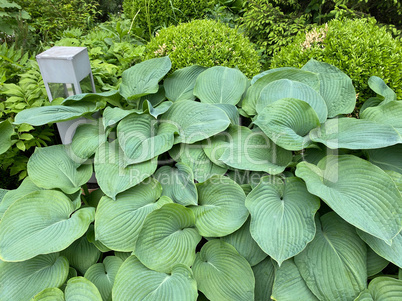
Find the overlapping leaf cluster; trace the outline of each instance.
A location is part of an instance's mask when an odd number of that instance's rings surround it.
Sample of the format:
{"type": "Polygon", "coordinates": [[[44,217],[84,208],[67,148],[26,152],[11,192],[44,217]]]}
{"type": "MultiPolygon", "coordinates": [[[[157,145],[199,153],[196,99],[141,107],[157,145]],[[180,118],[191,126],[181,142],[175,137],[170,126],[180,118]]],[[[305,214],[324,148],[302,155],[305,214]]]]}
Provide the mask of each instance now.
{"type": "MultiPolygon", "coordinates": [[[[378,96],[367,101],[359,119],[346,117],[355,107],[356,95],[350,78],[333,66],[312,60],[301,69],[283,68],[266,71],[249,80],[238,70],[225,67],[206,68],[193,66],[178,70],[165,78],[171,66],[169,57],[144,61],[125,71],[120,89],[104,93],[75,95],[66,99],[63,104],[27,110],[16,115],[16,123],[28,123],[35,126],[88,116],[101,109],[102,117],[79,126],[70,145],[38,148],[28,162],[28,177],[16,191],[0,191],[0,300],[193,300],[381,300],[396,300],[402,297],[402,280],[389,277],[377,277],[368,284],[368,278],[378,274],[390,263],[402,269],[402,195],[402,103],[380,78],[371,77],[369,84],[378,96]],[[94,173],[101,188],[89,195],[81,196],[81,188],[94,173]]],[[[1,150],[6,149],[11,123],[2,123],[1,150]]]]}

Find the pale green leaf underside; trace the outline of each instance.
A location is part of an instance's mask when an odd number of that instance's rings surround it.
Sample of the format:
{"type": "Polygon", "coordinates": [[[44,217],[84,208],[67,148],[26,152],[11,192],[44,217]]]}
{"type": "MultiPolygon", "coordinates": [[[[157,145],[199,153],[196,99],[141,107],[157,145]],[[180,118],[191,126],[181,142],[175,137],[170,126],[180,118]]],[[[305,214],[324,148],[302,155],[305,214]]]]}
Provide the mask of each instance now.
{"type": "Polygon", "coordinates": [[[224,176],[215,176],[202,183],[197,185],[198,194],[199,198],[198,202],[199,206],[191,206],[190,209],[195,213],[195,224],[198,231],[202,236],[209,237],[220,237],[228,235],[239,229],[245,222],[249,214],[244,204],[246,196],[243,190],[239,185],[229,178],[224,176]]]}
{"type": "Polygon", "coordinates": [[[204,71],[197,77],[194,89],[194,95],[198,97],[203,103],[210,103],[229,104],[236,105],[240,100],[247,87],[248,79],[240,70],[221,66],[214,66],[204,71]]]}
{"type": "MultiPolygon", "coordinates": [[[[0,293],[0,300],[4,301],[19,300],[29,300],[46,288],[59,287],[64,283],[67,277],[69,269],[68,260],[64,257],[59,257],[59,254],[55,253],[53,254],[45,255],[41,255],[26,261],[14,263],[0,261],[0,282],[1,286],[0,293]]],[[[47,301],[55,301],[54,299],[47,301]]]]}
{"type": "Polygon", "coordinates": [[[329,64],[311,59],[308,63],[301,68],[304,70],[317,73],[320,83],[320,93],[327,105],[328,109],[328,117],[331,118],[341,114],[348,114],[354,111],[356,103],[356,92],[353,86],[352,80],[344,73],[336,67],[329,64]]]}
{"type": "Polygon", "coordinates": [[[273,181],[268,177],[263,177],[259,185],[250,192],[246,199],[246,206],[251,215],[251,221],[250,230],[251,234],[260,247],[271,257],[280,264],[284,261],[300,253],[315,236],[315,225],[314,216],[320,205],[319,199],[308,192],[304,183],[299,179],[295,177],[285,178],[284,180],[277,178],[273,181]]]}
{"type": "Polygon", "coordinates": [[[381,148],[394,145],[402,142],[402,137],[392,126],[378,123],[372,121],[352,118],[340,118],[338,119],[332,119],[328,120],[319,127],[312,130],[309,135],[310,139],[315,142],[319,142],[324,144],[328,147],[332,149],[344,148],[349,149],[372,149],[381,148]]]}
{"type": "Polygon", "coordinates": [[[36,148],[34,153],[30,158],[27,165],[28,174],[33,183],[39,187],[47,189],[59,188],[64,192],[68,194],[72,194],[79,190],[81,185],[85,184],[89,180],[92,175],[92,165],[88,164],[81,165],[70,157],[64,145],[55,145],[53,146],[36,148]]]}
{"type": "Polygon", "coordinates": [[[211,240],[203,246],[200,252],[198,253],[192,269],[200,291],[210,300],[218,300],[247,301],[254,300],[255,281],[252,269],[246,259],[239,255],[235,248],[228,244],[220,240],[211,240]]]}
{"type": "Polygon", "coordinates": [[[171,274],[167,274],[151,270],[145,267],[135,256],[131,256],[123,263],[116,277],[113,289],[113,300],[125,301],[138,300],[146,301],[165,300],[175,300],[196,301],[198,295],[197,288],[197,284],[193,277],[191,270],[187,267],[181,264],[174,266],[171,274]]]}
{"type": "Polygon", "coordinates": [[[307,245],[304,251],[299,254],[295,257],[295,262],[301,275],[309,288],[319,300],[327,301],[348,300],[352,300],[367,286],[366,245],[360,240],[353,227],[344,221],[338,216],[334,212],[330,212],[316,219],[317,225],[317,232],[313,241],[307,245]]]}
{"type": "Polygon", "coordinates": [[[318,117],[316,113],[311,106],[302,100],[294,99],[281,99],[265,107],[254,122],[274,143],[285,149],[295,151],[303,149],[309,145],[309,140],[307,134],[314,128],[320,125],[318,117]]]}
{"type": "Polygon", "coordinates": [[[288,260],[284,261],[282,265],[275,270],[275,275],[273,283],[272,292],[272,299],[280,301],[294,301],[296,297],[298,300],[309,301],[318,301],[317,297],[310,290],[301,276],[299,271],[292,258],[288,260]]]}
{"type": "Polygon", "coordinates": [[[194,227],[195,219],[193,212],[189,209],[179,204],[172,203],[166,204],[159,209],[152,212],[146,217],[136,243],[135,254],[141,262],[150,269],[161,272],[170,273],[176,264],[183,264],[189,267],[192,265],[195,259],[195,248],[202,238],[194,227]]]}
{"type": "Polygon", "coordinates": [[[4,214],[0,224],[0,259],[8,261],[23,261],[34,257],[40,254],[47,254],[60,251],[66,248],[85,233],[90,223],[94,221],[95,211],[92,207],[83,208],[76,211],[70,199],[61,192],[49,190],[43,190],[31,193],[13,203],[4,214]]]}
{"type": "Polygon", "coordinates": [[[390,88],[388,87],[384,81],[380,78],[376,76],[371,76],[368,81],[368,84],[371,89],[376,93],[383,98],[384,103],[387,103],[392,101],[397,100],[397,96],[395,92],[390,88]]]}
{"type": "Polygon", "coordinates": [[[339,215],[346,221],[360,229],[389,243],[394,236],[401,230],[402,218],[402,197],[391,177],[379,168],[369,162],[357,157],[350,155],[335,156],[329,155],[320,161],[317,166],[306,162],[302,162],[297,165],[296,175],[305,181],[309,192],[318,196],[324,201],[339,215]]]}

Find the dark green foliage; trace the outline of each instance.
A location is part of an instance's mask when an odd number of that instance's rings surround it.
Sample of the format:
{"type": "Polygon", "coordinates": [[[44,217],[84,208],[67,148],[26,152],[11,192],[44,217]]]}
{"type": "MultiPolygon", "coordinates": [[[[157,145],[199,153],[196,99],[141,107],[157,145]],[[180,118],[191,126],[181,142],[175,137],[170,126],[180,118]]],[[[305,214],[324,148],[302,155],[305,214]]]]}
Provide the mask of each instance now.
{"type": "Polygon", "coordinates": [[[123,0],[96,0],[99,4],[98,10],[100,11],[100,15],[98,15],[98,19],[102,21],[104,21],[108,20],[110,15],[116,14],[121,12],[122,8],[123,0]]]}
{"type": "Polygon", "coordinates": [[[26,20],[30,19],[30,15],[24,10],[16,3],[12,1],[6,0],[0,0],[0,42],[7,41],[9,38],[9,36],[15,35],[18,30],[21,26],[26,20]]]}
{"type": "Polygon", "coordinates": [[[172,62],[172,71],[191,65],[199,65],[207,67],[218,65],[230,67],[236,67],[249,77],[257,74],[260,70],[259,57],[252,43],[240,33],[224,24],[216,22],[212,20],[194,20],[194,21],[163,29],[148,43],[145,59],[147,59],[169,55],[172,62]]]}
{"type": "Polygon", "coordinates": [[[402,45],[400,41],[393,39],[390,33],[383,27],[379,27],[374,19],[359,19],[357,20],[334,20],[323,26],[317,27],[308,33],[301,32],[290,45],[284,48],[273,57],[271,67],[273,68],[285,66],[301,67],[312,58],[332,64],[339,68],[351,77],[358,94],[358,108],[369,97],[374,96],[367,83],[370,76],[377,76],[383,78],[386,83],[397,93],[399,99],[402,97],[402,71],[401,67],[402,61],[402,45]]]}
{"type": "Polygon", "coordinates": [[[149,37],[156,30],[162,27],[194,19],[201,18],[204,14],[204,10],[211,6],[214,1],[206,0],[128,0],[124,0],[123,5],[123,9],[126,16],[133,19],[136,15],[136,23],[142,28],[146,28],[149,33],[149,37]]]}

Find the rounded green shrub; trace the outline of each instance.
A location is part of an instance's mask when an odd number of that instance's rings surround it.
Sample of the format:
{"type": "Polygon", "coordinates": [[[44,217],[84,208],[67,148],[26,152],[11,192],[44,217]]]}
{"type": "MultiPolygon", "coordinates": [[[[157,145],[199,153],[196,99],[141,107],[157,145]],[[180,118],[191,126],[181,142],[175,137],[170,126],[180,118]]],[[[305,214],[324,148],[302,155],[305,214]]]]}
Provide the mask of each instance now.
{"type": "Polygon", "coordinates": [[[377,76],[383,79],[397,94],[398,98],[402,98],[402,44],[398,39],[393,39],[390,33],[383,27],[379,27],[374,19],[357,19],[355,20],[333,20],[326,24],[319,27],[315,27],[311,31],[299,34],[292,43],[285,47],[273,57],[271,64],[271,68],[287,66],[301,67],[312,58],[334,65],[350,76],[358,93],[357,104],[358,109],[365,100],[374,95],[368,85],[368,79],[372,76],[377,76]]]}
{"type": "Polygon", "coordinates": [[[211,20],[195,20],[191,22],[169,27],[161,30],[147,45],[145,60],[168,55],[172,62],[172,71],[191,65],[199,65],[207,67],[218,65],[229,67],[236,67],[250,77],[260,72],[261,67],[258,54],[253,45],[249,40],[240,33],[224,24],[211,20]]]}
{"type": "Polygon", "coordinates": [[[177,24],[180,22],[200,18],[202,17],[206,8],[210,7],[213,1],[207,0],[168,0],[170,1],[162,0],[123,0],[123,10],[126,16],[130,18],[136,17],[136,21],[139,27],[146,28],[151,32],[159,27],[173,24],[177,24]]]}

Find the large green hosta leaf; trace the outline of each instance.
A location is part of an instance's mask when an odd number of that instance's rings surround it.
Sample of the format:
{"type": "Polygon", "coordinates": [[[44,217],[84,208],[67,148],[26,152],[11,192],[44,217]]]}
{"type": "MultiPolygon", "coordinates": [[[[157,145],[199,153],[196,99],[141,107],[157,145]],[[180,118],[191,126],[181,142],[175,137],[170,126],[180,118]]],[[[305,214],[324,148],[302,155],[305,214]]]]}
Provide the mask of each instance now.
{"type": "Polygon", "coordinates": [[[195,223],[196,227],[201,235],[207,237],[220,237],[228,235],[239,229],[245,222],[249,214],[245,205],[246,196],[243,190],[239,185],[229,178],[224,176],[215,176],[202,183],[197,185],[199,200],[199,205],[190,207],[194,213],[196,218],[195,223]]]}
{"type": "Polygon", "coordinates": [[[265,107],[254,122],[273,142],[285,149],[295,151],[300,150],[308,146],[310,142],[307,134],[314,128],[320,125],[318,117],[316,113],[311,106],[302,100],[294,99],[281,99],[265,107]]]}
{"type": "Polygon", "coordinates": [[[255,301],[271,301],[271,296],[274,279],[274,267],[270,258],[268,257],[252,268],[255,279],[255,301]]]}
{"type": "Polygon", "coordinates": [[[65,299],[64,294],[62,290],[58,288],[53,287],[51,288],[47,288],[42,291],[34,297],[32,301],[65,301],[65,299]]]}
{"type": "Polygon", "coordinates": [[[78,102],[91,102],[95,103],[99,102],[104,101],[108,102],[115,106],[121,106],[120,101],[122,97],[117,90],[110,90],[110,91],[98,93],[84,93],[80,94],[72,95],[63,100],[62,104],[67,106],[78,102]]]}
{"type": "Polygon", "coordinates": [[[378,166],[384,170],[389,170],[401,173],[402,175],[402,162],[401,158],[402,150],[402,144],[399,144],[385,148],[368,150],[366,152],[368,156],[369,161],[374,164],[378,166]]]}
{"type": "Polygon", "coordinates": [[[60,251],[66,248],[73,242],[84,234],[95,217],[95,210],[91,207],[83,208],[76,211],[73,204],[70,199],[61,192],[48,190],[44,190],[31,193],[16,201],[8,208],[0,222],[0,259],[7,261],[23,261],[34,257],[40,254],[46,254],[60,251]]]}
{"type": "Polygon", "coordinates": [[[368,81],[368,84],[371,89],[375,92],[383,99],[383,103],[385,104],[389,102],[397,100],[397,96],[395,92],[390,88],[388,87],[384,81],[380,78],[376,76],[371,76],[368,81]]]}
{"type": "Polygon", "coordinates": [[[361,239],[365,241],[370,247],[373,250],[379,255],[389,261],[402,268],[402,234],[401,232],[396,236],[392,239],[392,243],[393,244],[389,245],[382,240],[372,236],[362,231],[358,230],[357,232],[361,239]]]}
{"type": "Polygon", "coordinates": [[[203,141],[192,144],[180,144],[173,147],[169,152],[170,156],[176,161],[181,162],[189,166],[193,173],[194,179],[199,182],[203,182],[215,175],[221,175],[226,174],[227,168],[214,164],[208,157],[206,153],[203,148],[206,142],[207,141],[203,141]]]}
{"type": "Polygon", "coordinates": [[[119,194],[115,201],[108,197],[103,197],[100,202],[97,208],[95,220],[95,233],[96,239],[100,241],[108,247],[114,250],[127,252],[131,252],[135,249],[135,245],[140,231],[146,216],[151,212],[159,208],[163,205],[172,201],[167,198],[160,198],[162,189],[161,185],[150,177],[149,179],[119,194]]]}
{"type": "Polygon", "coordinates": [[[65,301],[102,301],[102,297],[97,288],[92,282],[83,277],[74,277],[68,280],[67,285],[65,289],[65,301]]]}
{"type": "Polygon", "coordinates": [[[122,73],[122,81],[119,92],[125,99],[130,100],[136,99],[148,94],[153,94],[157,92],[159,88],[158,82],[167,74],[171,67],[171,62],[168,56],[160,58],[157,58],[145,61],[135,65],[122,73]]]}
{"type": "Polygon", "coordinates": [[[139,234],[136,244],[135,254],[142,263],[149,268],[161,272],[170,273],[176,264],[183,264],[189,266],[193,264],[195,257],[195,248],[202,238],[194,227],[195,219],[193,212],[189,209],[181,205],[173,203],[164,205],[159,209],[152,212],[146,217],[142,228],[139,234]]]}
{"type": "Polygon", "coordinates": [[[117,134],[120,146],[127,157],[127,164],[140,163],[151,159],[167,151],[172,148],[174,140],[174,134],[177,129],[173,124],[165,123],[160,124],[155,118],[147,114],[137,115],[139,114],[133,114],[124,118],[117,126],[117,134]]]}
{"type": "Polygon", "coordinates": [[[194,97],[193,91],[197,78],[206,68],[200,66],[194,65],[177,70],[165,79],[163,84],[165,89],[166,96],[169,100],[174,102],[184,100],[195,100],[195,95],[194,97]]]}
{"type": "Polygon", "coordinates": [[[112,301],[112,290],[114,283],[116,275],[119,269],[123,262],[123,260],[115,256],[107,256],[103,261],[103,263],[98,263],[93,265],[87,270],[85,274],[85,278],[92,282],[97,288],[102,296],[102,300],[107,301],[112,301]]]}
{"type": "Polygon", "coordinates": [[[366,109],[361,113],[360,118],[367,120],[373,121],[377,123],[382,124],[389,125],[395,128],[399,133],[402,137],[402,101],[392,101],[380,106],[372,107],[366,109]]]}
{"type": "Polygon", "coordinates": [[[11,146],[12,144],[11,137],[14,133],[14,131],[13,127],[9,121],[4,121],[0,122],[0,154],[2,154],[8,150],[11,146]]]}
{"type": "Polygon", "coordinates": [[[0,261],[0,301],[12,301],[29,300],[45,288],[58,287],[64,283],[67,277],[69,269],[68,260],[64,257],[59,257],[58,253],[46,255],[40,255],[27,261],[14,263],[0,261]]]}
{"type": "Polygon", "coordinates": [[[296,175],[305,181],[309,192],[318,196],[324,201],[339,215],[346,221],[360,229],[389,243],[398,234],[402,227],[402,197],[391,177],[378,167],[360,158],[350,155],[337,156],[329,155],[320,161],[317,166],[306,162],[302,162],[297,165],[296,175]]]}
{"type": "Polygon", "coordinates": [[[340,118],[338,119],[329,119],[319,127],[312,130],[309,135],[310,139],[315,142],[319,142],[324,144],[331,149],[345,148],[350,149],[373,149],[385,147],[397,144],[402,142],[402,137],[391,125],[379,124],[375,122],[367,120],[351,118],[340,118]]]}
{"type": "Polygon", "coordinates": [[[80,163],[73,161],[68,154],[64,145],[56,145],[42,148],[36,148],[34,153],[29,160],[27,166],[29,176],[33,183],[39,187],[49,189],[58,188],[68,194],[72,194],[79,190],[81,185],[85,184],[89,180],[92,175],[92,165],[88,164],[81,165],[80,163]]]}
{"type": "Polygon", "coordinates": [[[299,254],[295,257],[295,262],[303,278],[309,288],[319,300],[327,301],[352,300],[366,287],[367,283],[366,254],[367,251],[364,243],[357,235],[354,228],[343,220],[333,212],[330,212],[316,219],[317,227],[317,232],[313,241],[307,245],[304,251],[299,254]]]}
{"type": "Polygon", "coordinates": [[[256,115],[256,104],[261,95],[270,83],[277,80],[286,79],[303,83],[308,85],[318,92],[320,88],[320,84],[319,79],[317,74],[311,72],[293,68],[277,68],[279,69],[268,70],[265,74],[257,79],[250,87],[247,91],[246,95],[242,103],[242,109],[249,115],[256,115]]]}
{"type": "Polygon", "coordinates": [[[68,106],[62,105],[55,105],[51,106],[37,107],[27,109],[20,112],[15,116],[14,124],[19,124],[26,123],[35,126],[40,126],[45,124],[65,121],[75,119],[86,114],[92,113],[97,111],[105,106],[105,103],[96,103],[84,101],[82,102],[75,103],[68,106]]]}
{"type": "Polygon", "coordinates": [[[309,104],[314,110],[317,114],[318,118],[321,123],[327,119],[328,114],[328,110],[325,101],[319,93],[310,86],[306,84],[296,81],[286,79],[282,79],[269,83],[264,89],[261,93],[260,97],[257,101],[256,106],[256,110],[258,114],[269,104],[281,99],[288,98],[292,98],[302,100],[309,104]]]}
{"type": "Polygon", "coordinates": [[[191,270],[187,267],[181,264],[174,266],[171,273],[167,274],[151,270],[144,266],[135,256],[131,256],[123,263],[116,277],[113,289],[113,300],[124,301],[141,300],[145,301],[168,300],[196,301],[197,297],[197,284],[193,277],[191,270]]]}
{"type": "Polygon", "coordinates": [[[198,195],[196,187],[194,183],[194,177],[191,168],[183,163],[177,163],[175,168],[168,166],[162,166],[155,172],[154,176],[161,184],[163,188],[162,194],[172,199],[176,203],[186,206],[191,205],[198,205],[198,195]]]}
{"type": "MultiPolygon", "coordinates": [[[[367,245],[367,276],[370,277],[375,275],[381,272],[389,263],[389,261],[380,256],[376,253],[369,247],[367,245]]],[[[358,233],[359,235],[359,231],[358,229],[358,233]]],[[[360,237],[362,238],[361,234],[360,237]]]]}
{"type": "Polygon", "coordinates": [[[95,155],[95,162],[94,166],[98,183],[101,189],[105,194],[113,199],[116,199],[116,195],[136,185],[154,173],[157,167],[157,158],[152,159],[144,162],[127,166],[127,159],[123,151],[116,140],[112,142],[106,142],[100,146],[95,155]]]}
{"type": "Polygon", "coordinates": [[[362,292],[354,301],[397,301],[402,300],[402,280],[395,279],[390,277],[377,277],[371,281],[367,289],[362,292]]]}
{"type": "Polygon", "coordinates": [[[356,92],[353,86],[352,81],[348,76],[336,67],[329,64],[311,59],[308,63],[301,68],[304,70],[317,73],[320,83],[320,93],[327,105],[328,109],[328,117],[331,118],[341,114],[348,114],[354,111],[356,103],[356,92]]]}
{"type": "Polygon", "coordinates": [[[272,180],[270,177],[263,177],[259,185],[252,190],[247,197],[245,204],[251,215],[251,221],[250,230],[251,234],[255,240],[263,250],[280,264],[284,261],[300,253],[315,236],[315,225],[314,216],[320,205],[319,199],[308,192],[304,183],[299,179],[295,177],[290,177],[283,180],[279,177],[272,180]]]}
{"type": "Polygon", "coordinates": [[[212,240],[205,244],[197,255],[196,259],[192,268],[196,281],[197,279],[198,288],[208,299],[213,300],[249,301],[254,299],[254,295],[255,281],[252,269],[246,259],[239,255],[235,248],[225,242],[218,240],[212,240]]]}
{"type": "Polygon", "coordinates": [[[247,77],[238,69],[220,66],[216,66],[208,69],[200,74],[197,78],[194,90],[194,95],[198,97],[203,103],[215,103],[236,105],[240,100],[247,87],[248,81],[247,77]]]}
{"type": "Polygon", "coordinates": [[[288,260],[284,261],[282,265],[278,268],[276,268],[275,273],[274,281],[272,289],[272,299],[280,301],[294,301],[295,299],[299,300],[308,301],[319,301],[316,297],[307,286],[306,283],[301,276],[299,271],[292,258],[288,260]]]}
{"type": "Polygon", "coordinates": [[[78,271],[83,275],[88,269],[91,266],[97,262],[101,254],[99,250],[95,246],[95,245],[89,242],[86,235],[84,235],[79,239],[75,241],[66,249],[60,252],[60,256],[65,256],[68,260],[71,267],[75,268],[78,271]]]}
{"type": "Polygon", "coordinates": [[[240,229],[229,235],[221,238],[224,241],[234,246],[241,256],[243,256],[249,263],[251,267],[256,265],[267,257],[267,255],[258,245],[251,236],[250,231],[250,220],[249,218],[240,229]]]}
{"type": "Polygon", "coordinates": [[[230,122],[229,118],[225,112],[213,105],[189,100],[183,100],[185,101],[175,102],[166,113],[162,115],[161,120],[162,123],[170,123],[176,126],[178,130],[179,136],[176,138],[175,143],[181,142],[190,144],[207,138],[216,134],[224,130],[229,126],[230,122]]]}
{"type": "Polygon", "coordinates": [[[263,132],[256,130],[252,131],[246,127],[240,126],[231,126],[228,131],[228,142],[224,145],[218,145],[218,149],[216,151],[212,149],[212,152],[216,152],[217,156],[219,153],[219,149],[224,149],[223,153],[219,156],[218,160],[233,168],[256,171],[264,171],[271,174],[277,174],[283,172],[286,167],[292,160],[292,153],[279,147],[270,140],[263,132]]]}

